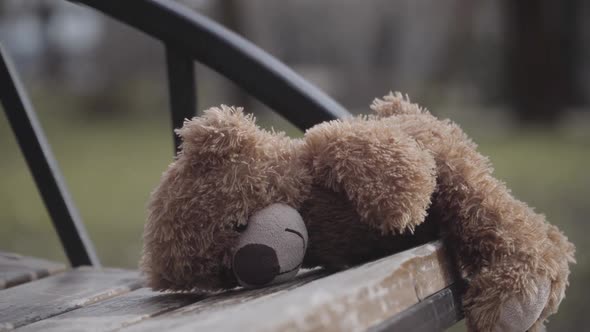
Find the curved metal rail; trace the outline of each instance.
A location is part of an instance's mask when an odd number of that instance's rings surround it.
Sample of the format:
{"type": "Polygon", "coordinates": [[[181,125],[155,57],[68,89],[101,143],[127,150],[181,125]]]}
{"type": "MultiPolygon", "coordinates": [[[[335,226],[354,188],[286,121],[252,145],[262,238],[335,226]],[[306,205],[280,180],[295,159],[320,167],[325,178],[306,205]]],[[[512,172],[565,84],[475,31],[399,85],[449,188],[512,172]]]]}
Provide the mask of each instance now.
{"type": "Polygon", "coordinates": [[[304,131],[318,122],[332,120],[350,115],[344,108],[317,88],[310,84],[282,63],[250,42],[225,28],[219,24],[177,2],[164,0],[79,0],[75,2],[85,4],[136,28],[163,42],[167,48],[173,48],[177,53],[185,54],[195,60],[213,69],[232,81],[304,131]]]}

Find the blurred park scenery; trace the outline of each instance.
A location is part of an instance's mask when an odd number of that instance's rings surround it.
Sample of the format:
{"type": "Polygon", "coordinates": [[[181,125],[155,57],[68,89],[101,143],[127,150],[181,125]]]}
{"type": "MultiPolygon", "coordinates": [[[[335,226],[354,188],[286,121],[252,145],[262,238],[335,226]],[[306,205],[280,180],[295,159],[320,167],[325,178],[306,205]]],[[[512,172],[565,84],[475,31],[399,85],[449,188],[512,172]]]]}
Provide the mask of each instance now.
{"type": "MultiPolygon", "coordinates": [[[[533,206],[564,231],[577,247],[577,264],[572,268],[571,284],[559,313],[550,319],[549,331],[575,331],[590,327],[590,318],[585,311],[590,304],[590,243],[585,237],[590,231],[590,224],[585,220],[590,213],[590,176],[586,173],[590,162],[590,57],[590,4],[579,0],[557,1],[498,1],[436,0],[356,1],[183,0],[185,4],[227,26],[278,58],[355,113],[367,113],[372,99],[393,90],[405,93],[439,117],[454,119],[479,144],[481,152],[491,158],[496,176],[509,184],[515,196],[533,206]]],[[[162,45],[139,32],[83,7],[63,0],[0,0],[0,42],[12,57],[31,98],[72,195],[104,265],[137,268],[147,199],[173,155],[162,45]]],[[[0,250],[65,261],[62,249],[6,118],[1,115],[0,126],[0,250]]],[[[203,66],[196,66],[199,111],[222,103],[242,106],[256,115],[261,126],[286,131],[292,137],[302,134],[263,105],[248,97],[231,83],[203,66]]]]}

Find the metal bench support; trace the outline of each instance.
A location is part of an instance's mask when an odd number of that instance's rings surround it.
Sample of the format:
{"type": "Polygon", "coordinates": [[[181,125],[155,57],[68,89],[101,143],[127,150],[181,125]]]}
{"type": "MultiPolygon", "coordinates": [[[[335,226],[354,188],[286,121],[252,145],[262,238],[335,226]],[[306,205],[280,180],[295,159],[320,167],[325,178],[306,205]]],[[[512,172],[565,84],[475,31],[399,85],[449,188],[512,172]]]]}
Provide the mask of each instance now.
{"type": "Polygon", "coordinates": [[[82,221],[71,199],[56,161],[34,111],[2,46],[0,44],[0,99],[9,122],[14,132],[21,150],[38,188],[69,260],[72,266],[90,265],[99,266],[100,264],[92,244],[88,237],[82,221]]]}
{"type": "MultiPolygon", "coordinates": [[[[173,46],[166,45],[166,57],[168,78],[169,98],[173,130],[182,127],[183,123],[186,118],[191,118],[195,115],[196,107],[196,88],[194,72],[194,63],[192,59],[184,54],[175,50],[173,46]]],[[[173,132],[176,151],[178,152],[181,142],[180,138],[173,132]]]]}
{"type": "Polygon", "coordinates": [[[413,331],[418,332],[441,331],[445,330],[464,318],[461,301],[461,285],[457,283],[434,294],[401,313],[392,317],[369,329],[368,332],[413,331]]]}

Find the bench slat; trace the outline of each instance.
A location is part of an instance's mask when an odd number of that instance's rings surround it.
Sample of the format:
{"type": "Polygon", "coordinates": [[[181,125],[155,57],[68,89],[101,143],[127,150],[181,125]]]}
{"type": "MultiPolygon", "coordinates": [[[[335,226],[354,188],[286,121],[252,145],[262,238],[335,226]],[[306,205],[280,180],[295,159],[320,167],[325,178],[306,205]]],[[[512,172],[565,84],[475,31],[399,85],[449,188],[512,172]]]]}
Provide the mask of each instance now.
{"type": "Polygon", "coordinates": [[[13,329],[94,303],[131,291],[140,287],[141,283],[136,272],[116,269],[94,269],[84,267],[7,289],[0,292],[0,331],[13,329]]]}
{"type": "Polygon", "coordinates": [[[311,270],[299,274],[295,279],[288,282],[257,289],[238,289],[228,291],[207,297],[193,304],[151,319],[145,320],[136,325],[134,325],[122,330],[127,331],[166,331],[181,327],[192,317],[200,317],[201,314],[206,315],[217,312],[225,312],[230,308],[244,304],[266,299],[281,295],[327,275],[326,271],[320,270],[311,270]]]}
{"type": "Polygon", "coordinates": [[[302,275],[292,282],[255,290],[235,290],[214,295],[159,293],[146,288],[142,288],[119,296],[34,323],[18,329],[19,332],[35,331],[62,332],[84,331],[89,332],[112,331],[144,321],[152,317],[192,304],[186,311],[193,312],[200,310],[214,310],[234,304],[241,303],[257,297],[268,296],[296,287],[325,275],[322,271],[312,271],[302,275]]]}
{"type": "Polygon", "coordinates": [[[387,319],[409,308],[453,283],[454,279],[450,262],[441,243],[434,242],[389,257],[312,281],[304,285],[293,285],[280,291],[264,289],[245,292],[237,296],[225,295],[225,300],[215,297],[139,323],[123,330],[136,331],[213,331],[347,331],[366,329],[387,319]]]}
{"type": "Polygon", "coordinates": [[[184,294],[158,293],[146,288],[142,288],[116,297],[34,323],[17,330],[21,332],[34,331],[57,332],[68,332],[91,331],[95,332],[116,330],[166,312],[182,307],[200,300],[202,296],[191,294],[184,294]]]}
{"type": "Polygon", "coordinates": [[[0,251],[0,290],[6,288],[15,286],[27,282],[38,279],[54,274],[65,271],[66,268],[64,264],[52,262],[47,260],[23,256],[19,255],[0,251]]]}

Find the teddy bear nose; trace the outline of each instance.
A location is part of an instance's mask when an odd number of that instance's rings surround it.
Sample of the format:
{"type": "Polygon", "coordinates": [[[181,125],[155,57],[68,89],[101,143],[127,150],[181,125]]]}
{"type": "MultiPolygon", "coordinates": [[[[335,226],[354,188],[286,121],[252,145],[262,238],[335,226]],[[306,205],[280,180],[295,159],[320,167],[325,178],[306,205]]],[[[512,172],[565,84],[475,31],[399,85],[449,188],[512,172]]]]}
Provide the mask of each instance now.
{"type": "Polygon", "coordinates": [[[247,244],[238,250],[234,257],[234,265],[233,263],[234,272],[239,279],[245,283],[254,286],[258,286],[266,284],[272,281],[279,273],[280,267],[276,251],[272,248],[263,244],[247,244]]]}

